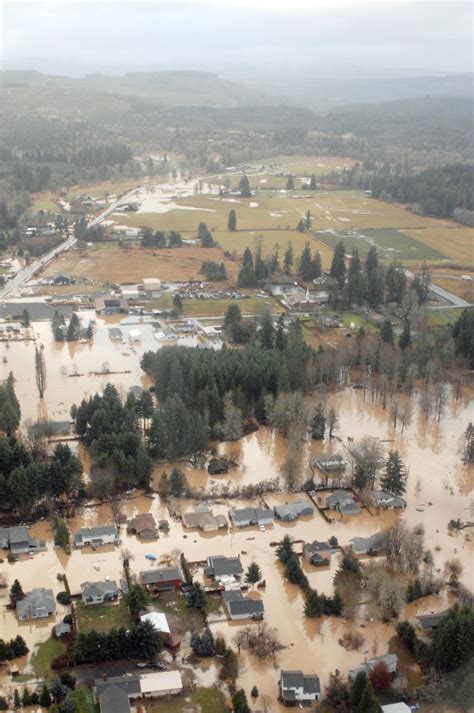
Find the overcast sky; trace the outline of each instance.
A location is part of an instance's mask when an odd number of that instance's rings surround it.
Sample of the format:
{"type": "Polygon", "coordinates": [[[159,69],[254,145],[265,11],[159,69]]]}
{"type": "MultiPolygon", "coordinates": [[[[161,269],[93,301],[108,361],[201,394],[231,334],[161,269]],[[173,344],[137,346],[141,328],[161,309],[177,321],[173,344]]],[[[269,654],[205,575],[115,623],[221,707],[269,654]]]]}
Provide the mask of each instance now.
{"type": "Polygon", "coordinates": [[[367,68],[372,77],[389,69],[400,71],[414,68],[427,73],[472,71],[472,6],[470,2],[425,2],[421,0],[390,2],[359,0],[238,0],[127,2],[120,0],[99,3],[95,0],[44,2],[22,2],[18,0],[0,0],[1,56],[3,68],[34,68],[59,74],[80,74],[97,71],[119,73],[130,70],[169,69],[197,69],[213,71],[223,76],[242,76],[251,71],[255,76],[300,73],[327,72],[329,67],[354,65],[367,68]]]}

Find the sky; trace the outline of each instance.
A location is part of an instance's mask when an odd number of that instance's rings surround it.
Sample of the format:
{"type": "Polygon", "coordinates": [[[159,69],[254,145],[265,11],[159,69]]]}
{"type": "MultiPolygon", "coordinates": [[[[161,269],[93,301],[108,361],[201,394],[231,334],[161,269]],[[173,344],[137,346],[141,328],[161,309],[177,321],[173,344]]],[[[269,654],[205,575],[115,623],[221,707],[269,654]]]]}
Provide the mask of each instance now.
{"type": "Polygon", "coordinates": [[[410,0],[387,2],[379,0],[200,0],[157,0],[150,2],[115,0],[110,2],[59,0],[53,2],[10,0],[0,0],[0,59],[2,68],[31,68],[56,74],[81,75],[88,72],[121,73],[128,71],[174,69],[194,69],[212,71],[224,77],[268,76],[330,74],[374,76],[472,71],[472,6],[471,2],[410,0]]]}

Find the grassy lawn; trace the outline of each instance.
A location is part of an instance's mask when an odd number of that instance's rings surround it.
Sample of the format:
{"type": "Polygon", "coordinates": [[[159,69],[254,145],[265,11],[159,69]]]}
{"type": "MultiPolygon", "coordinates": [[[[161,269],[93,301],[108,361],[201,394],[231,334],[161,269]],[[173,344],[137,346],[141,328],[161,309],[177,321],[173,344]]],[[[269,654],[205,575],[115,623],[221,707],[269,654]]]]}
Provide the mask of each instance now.
{"type": "Polygon", "coordinates": [[[58,656],[65,651],[66,645],[59,640],[52,638],[38,645],[33,654],[31,660],[32,665],[36,675],[41,678],[49,678],[52,673],[51,668],[52,661],[58,656]]]}
{"type": "Polygon", "coordinates": [[[434,310],[429,310],[428,314],[429,316],[429,324],[432,326],[439,326],[452,325],[458,318],[462,314],[462,309],[442,310],[438,311],[434,310]]]}
{"type": "Polygon", "coordinates": [[[167,698],[165,703],[153,700],[147,701],[146,708],[148,713],[160,713],[165,710],[168,713],[223,713],[225,710],[225,696],[219,689],[214,687],[210,688],[195,688],[189,695],[176,697],[174,696],[167,698]]]}
{"type": "Polygon", "coordinates": [[[29,211],[35,213],[41,210],[52,212],[52,213],[56,213],[60,211],[59,207],[53,200],[46,198],[36,198],[29,209],[29,211]]]}
{"type": "Polygon", "coordinates": [[[203,626],[203,620],[201,615],[195,610],[187,606],[187,598],[182,595],[169,593],[167,594],[162,594],[158,599],[154,600],[154,605],[156,609],[163,612],[174,616],[180,619],[186,629],[191,630],[200,630],[203,626]]]}
{"type": "Polygon", "coordinates": [[[252,314],[252,315],[261,313],[266,308],[270,308],[273,313],[281,313],[284,309],[272,298],[260,299],[256,297],[251,297],[247,299],[237,300],[232,299],[204,300],[197,300],[185,299],[183,302],[183,310],[184,316],[201,317],[217,317],[225,314],[230,304],[237,303],[243,315],[252,314]]]}
{"type": "Polygon", "coordinates": [[[79,633],[86,633],[94,629],[99,632],[106,632],[113,628],[117,628],[128,625],[130,618],[128,609],[124,598],[117,604],[91,605],[85,605],[81,602],[77,602],[76,609],[79,633]]]}
{"type": "Polygon", "coordinates": [[[342,239],[347,253],[351,252],[353,247],[357,247],[361,256],[364,258],[371,246],[375,245],[381,256],[386,259],[392,259],[396,258],[408,260],[422,259],[444,259],[444,255],[428,245],[422,243],[403,232],[395,229],[358,229],[355,234],[351,230],[335,229],[329,231],[316,231],[315,236],[332,248],[342,239]]]}
{"type": "Polygon", "coordinates": [[[350,327],[351,323],[354,323],[357,330],[362,326],[363,326],[367,334],[375,334],[379,332],[375,325],[366,319],[363,315],[357,313],[347,312],[342,314],[340,318],[341,321],[345,327],[350,327]]]}

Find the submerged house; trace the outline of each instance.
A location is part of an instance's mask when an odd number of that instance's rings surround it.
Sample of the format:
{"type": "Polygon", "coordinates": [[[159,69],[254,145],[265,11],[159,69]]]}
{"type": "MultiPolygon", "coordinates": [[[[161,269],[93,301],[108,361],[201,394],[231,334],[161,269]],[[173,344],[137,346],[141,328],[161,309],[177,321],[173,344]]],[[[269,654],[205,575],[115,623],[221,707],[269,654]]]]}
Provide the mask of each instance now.
{"type": "Polygon", "coordinates": [[[29,536],[29,530],[27,526],[22,525],[6,528],[0,528],[0,548],[7,549],[13,554],[22,554],[34,551],[39,551],[47,548],[45,541],[37,541],[29,536]]]}
{"type": "Polygon", "coordinates": [[[243,572],[242,563],[241,565],[240,557],[227,557],[220,555],[207,558],[207,565],[204,569],[204,574],[209,578],[219,583],[221,580],[225,580],[230,577],[240,578],[243,572]]]}
{"type": "Polygon", "coordinates": [[[373,556],[382,552],[384,548],[384,534],[379,532],[367,537],[355,537],[350,540],[351,546],[355,554],[360,555],[368,554],[373,556]]]}
{"type": "Polygon", "coordinates": [[[235,527],[244,527],[254,525],[264,525],[264,526],[273,524],[274,517],[272,509],[267,508],[243,508],[230,511],[229,516],[232,522],[235,527]]]}
{"type": "Polygon", "coordinates": [[[52,589],[36,588],[31,591],[26,593],[24,598],[16,602],[16,613],[18,620],[23,621],[48,617],[56,611],[56,604],[52,589]]]}
{"type": "Polygon", "coordinates": [[[310,707],[314,701],[319,700],[321,693],[320,681],[318,675],[307,675],[300,671],[286,671],[282,670],[279,683],[280,693],[280,698],[285,706],[310,707]]]}
{"type": "Polygon", "coordinates": [[[398,661],[398,655],[389,653],[384,655],[367,660],[359,666],[348,670],[348,676],[349,680],[353,681],[359,672],[364,672],[368,675],[372,669],[380,663],[384,663],[388,671],[393,674],[396,673],[398,661]]]}
{"type": "Polygon", "coordinates": [[[135,534],[141,539],[147,541],[157,539],[158,535],[158,532],[155,519],[151,513],[140,513],[127,522],[127,533],[131,534],[135,534]]]}
{"type": "Polygon", "coordinates": [[[329,509],[333,510],[345,515],[354,514],[361,512],[361,508],[359,506],[354,500],[350,492],[341,489],[333,492],[326,500],[326,504],[329,509]]]}
{"type": "Polygon", "coordinates": [[[228,528],[228,523],[226,518],[222,513],[214,516],[212,511],[206,506],[199,506],[194,509],[196,510],[182,514],[182,522],[184,527],[192,529],[195,528],[199,529],[205,532],[211,532],[228,528]]]}
{"type": "Polygon", "coordinates": [[[226,612],[231,620],[254,619],[263,619],[264,611],[263,601],[260,599],[252,599],[248,597],[244,597],[240,589],[222,591],[221,594],[226,612]]]}
{"type": "Polygon", "coordinates": [[[294,521],[303,516],[312,516],[314,513],[314,509],[312,505],[305,500],[299,500],[299,501],[276,506],[274,508],[275,517],[286,522],[294,521]]]}
{"type": "Polygon", "coordinates": [[[417,615],[415,619],[415,624],[423,631],[428,632],[436,630],[436,629],[449,612],[449,609],[444,611],[436,614],[417,615]]]}
{"type": "Polygon", "coordinates": [[[313,542],[304,544],[303,549],[303,558],[315,566],[322,566],[329,565],[331,561],[332,549],[328,542],[314,540],[313,542]]]}
{"type": "Polygon", "coordinates": [[[389,493],[385,491],[376,489],[370,492],[370,497],[374,500],[376,507],[383,509],[387,509],[406,508],[406,501],[400,496],[389,493]]]}
{"type": "Polygon", "coordinates": [[[151,595],[157,595],[161,592],[166,591],[178,590],[183,582],[182,574],[178,567],[177,566],[161,568],[144,572],[140,572],[140,579],[143,585],[151,595]]]}
{"type": "Polygon", "coordinates": [[[81,596],[83,604],[87,605],[100,604],[109,601],[113,601],[117,599],[119,593],[117,585],[115,581],[105,580],[104,581],[92,582],[86,582],[80,585],[81,587],[81,596]]]}
{"type": "Polygon", "coordinates": [[[119,540],[118,532],[116,527],[112,525],[106,525],[104,526],[100,526],[88,528],[80,528],[74,535],[74,543],[75,547],[81,547],[89,545],[93,547],[96,547],[108,544],[117,544],[119,540]]]}

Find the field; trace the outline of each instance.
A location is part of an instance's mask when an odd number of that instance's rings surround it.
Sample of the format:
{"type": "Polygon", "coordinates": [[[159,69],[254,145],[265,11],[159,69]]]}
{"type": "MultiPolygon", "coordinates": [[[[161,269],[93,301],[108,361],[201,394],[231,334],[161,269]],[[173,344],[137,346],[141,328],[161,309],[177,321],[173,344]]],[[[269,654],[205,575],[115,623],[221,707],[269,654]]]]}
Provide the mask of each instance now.
{"type": "Polygon", "coordinates": [[[200,269],[204,261],[224,262],[229,280],[233,283],[237,278],[240,264],[226,258],[220,248],[206,249],[198,247],[186,247],[171,249],[144,249],[136,244],[125,250],[115,243],[101,243],[79,255],[75,252],[69,251],[55,258],[41,275],[48,278],[59,272],[64,272],[75,278],[88,277],[99,283],[108,284],[113,282],[122,283],[138,283],[145,277],[157,277],[166,282],[183,281],[189,279],[203,279],[200,269]]]}
{"type": "Polygon", "coordinates": [[[238,255],[242,255],[247,246],[253,251],[260,239],[263,256],[271,255],[276,245],[278,245],[280,263],[283,259],[284,253],[291,240],[295,259],[299,258],[307,242],[310,242],[312,253],[319,249],[321,253],[323,268],[329,268],[332,257],[332,252],[325,243],[311,235],[293,230],[288,231],[284,230],[246,231],[240,230],[235,232],[225,231],[216,231],[214,235],[215,239],[224,250],[231,253],[235,250],[238,255]]]}
{"type": "Polygon", "coordinates": [[[254,296],[237,301],[233,299],[205,300],[191,300],[187,299],[183,301],[183,312],[184,316],[197,317],[216,317],[225,314],[229,305],[237,303],[243,315],[258,315],[266,308],[270,308],[273,314],[282,312],[283,308],[273,298],[260,299],[254,296]]]}
{"type": "Polygon", "coordinates": [[[474,281],[465,281],[459,278],[445,277],[440,277],[432,274],[432,282],[436,285],[452,293],[458,297],[468,302],[473,303],[474,301],[474,281]]]}
{"type": "Polygon", "coordinates": [[[325,232],[315,231],[316,238],[326,243],[332,249],[338,241],[343,240],[345,245],[346,253],[350,253],[354,247],[358,247],[361,257],[365,257],[370,247],[375,245],[381,257],[387,259],[397,258],[404,261],[419,260],[443,260],[446,256],[427,245],[416,240],[405,233],[395,229],[368,229],[356,231],[349,230],[331,229],[325,232]]]}
{"type": "Polygon", "coordinates": [[[55,201],[50,198],[48,193],[45,194],[39,194],[34,199],[31,206],[27,212],[32,213],[36,213],[42,210],[46,212],[47,211],[54,213],[60,212],[60,207],[55,201]]]}
{"type": "Polygon", "coordinates": [[[419,229],[410,229],[406,231],[408,235],[433,248],[440,251],[452,260],[471,266],[474,266],[474,228],[460,227],[454,223],[447,227],[431,227],[427,230],[419,229]]]}
{"type": "Polygon", "coordinates": [[[163,703],[153,700],[147,701],[146,709],[148,713],[162,713],[165,709],[167,713],[223,713],[226,709],[225,698],[222,692],[215,686],[208,688],[196,688],[186,698],[179,696],[167,697],[164,709],[163,703]]]}
{"type": "Polygon", "coordinates": [[[301,176],[310,176],[314,173],[316,176],[350,167],[355,163],[354,159],[334,157],[313,157],[293,155],[281,155],[273,157],[266,158],[256,161],[252,161],[251,165],[258,169],[262,166],[269,167],[272,173],[292,173],[301,176]]]}
{"type": "Polygon", "coordinates": [[[123,599],[117,604],[110,604],[86,606],[81,602],[76,603],[76,610],[79,633],[85,633],[95,630],[101,633],[108,632],[110,629],[128,625],[129,619],[129,614],[125,599],[123,599]]]}
{"type": "Polygon", "coordinates": [[[118,181],[103,181],[91,184],[82,184],[69,189],[65,200],[70,200],[82,194],[88,195],[94,198],[101,199],[105,198],[106,194],[116,195],[120,195],[140,185],[146,185],[151,182],[155,184],[165,180],[161,177],[156,176],[152,178],[145,177],[118,181]]]}
{"type": "Polygon", "coordinates": [[[38,645],[33,654],[31,660],[34,671],[38,678],[47,679],[52,675],[51,664],[54,659],[62,653],[63,653],[66,647],[64,643],[57,639],[50,638],[46,641],[38,645]]]}

